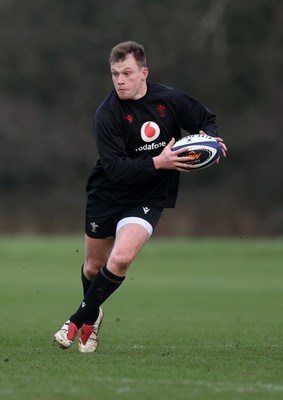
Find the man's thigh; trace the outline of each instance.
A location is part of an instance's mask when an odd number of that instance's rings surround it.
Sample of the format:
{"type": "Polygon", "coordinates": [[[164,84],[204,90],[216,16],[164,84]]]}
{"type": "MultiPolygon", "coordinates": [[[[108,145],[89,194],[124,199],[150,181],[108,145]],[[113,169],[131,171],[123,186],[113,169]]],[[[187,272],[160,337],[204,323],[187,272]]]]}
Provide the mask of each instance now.
{"type": "Polygon", "coordinates": [[[128,223],[122,227],[117,231],[115,240],[113,248],[108,260],[107,265],[108,269],[115,274],[119,275],[127,270],[131,263],[148,240],[149,240],[150,236],[147,229],[142,225],[138,223],[128,223]]]}

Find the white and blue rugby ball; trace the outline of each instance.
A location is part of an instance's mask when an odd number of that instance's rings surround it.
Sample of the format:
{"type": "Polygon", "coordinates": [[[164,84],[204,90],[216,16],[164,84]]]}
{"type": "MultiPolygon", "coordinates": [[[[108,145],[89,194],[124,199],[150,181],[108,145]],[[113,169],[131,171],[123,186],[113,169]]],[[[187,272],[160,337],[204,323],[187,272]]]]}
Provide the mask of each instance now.
{"type": "Polygon", "coordinates": [[[212,137],[199,134],[200,135],[189,135],[178,140],[172,147],[172,152],[180,149],[184,149],[184,152],[179,155],[182,156],[191,156],[191,161],[185,162],[192,165],[191,169],[193,170],[205,168],[211,166],[221,155],[221,147],[219,143],[216,139],[212,137]]]}

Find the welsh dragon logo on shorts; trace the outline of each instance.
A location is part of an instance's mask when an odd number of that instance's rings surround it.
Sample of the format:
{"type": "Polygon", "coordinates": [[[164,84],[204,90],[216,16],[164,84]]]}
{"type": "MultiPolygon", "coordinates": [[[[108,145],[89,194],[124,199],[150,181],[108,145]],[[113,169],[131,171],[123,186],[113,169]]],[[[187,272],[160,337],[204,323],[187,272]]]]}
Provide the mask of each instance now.
{"type": "Polygon", "coordinates": [[[98,225],[94,222],[92,222],[90,223],[92,232],[95,233],[97,232],[98,225]]]}

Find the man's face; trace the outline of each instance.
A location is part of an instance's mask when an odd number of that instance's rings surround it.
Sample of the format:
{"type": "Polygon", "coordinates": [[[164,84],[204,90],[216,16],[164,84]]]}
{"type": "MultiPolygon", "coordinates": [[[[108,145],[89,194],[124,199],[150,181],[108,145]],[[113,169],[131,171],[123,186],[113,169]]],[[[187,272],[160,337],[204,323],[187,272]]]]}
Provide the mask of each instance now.
{"type": "Polygon", "coordinates": [[[132,54],[128,54],[124,60],[120,62],[112,63],[111,66],[111,71],[113,83],[116,91],[118,95],[121,100],[136,100],[144,96],[146,92],[146,81],[148,74],[148,69],[145,67],[140,67],[132,54]]]}

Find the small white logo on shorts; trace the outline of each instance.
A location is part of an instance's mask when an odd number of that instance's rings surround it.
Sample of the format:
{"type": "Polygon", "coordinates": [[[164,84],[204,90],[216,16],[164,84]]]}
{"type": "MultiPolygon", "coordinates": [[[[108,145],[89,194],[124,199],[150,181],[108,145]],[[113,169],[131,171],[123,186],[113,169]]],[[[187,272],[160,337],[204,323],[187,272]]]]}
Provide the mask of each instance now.
{"type": "Polygon", "coordinates": [[[93,233],[96,233],[97,231],[98,226],[95,222],[91,222],[93,223],[90,223],[92,230],[93,233]]]}
{"type": "Polygon", "coordinates": [[[87,304],[83,301],[81,305],[81,306],[83,309],[86,305],[87,304]]]}
{"type": "Polygon", "coordinates": [[[143,210],[146,215],[150,210],[151,209],[147,207],[143,207],[143,210]]]}

